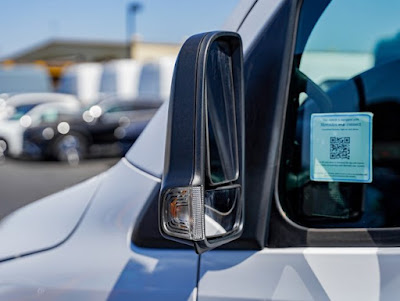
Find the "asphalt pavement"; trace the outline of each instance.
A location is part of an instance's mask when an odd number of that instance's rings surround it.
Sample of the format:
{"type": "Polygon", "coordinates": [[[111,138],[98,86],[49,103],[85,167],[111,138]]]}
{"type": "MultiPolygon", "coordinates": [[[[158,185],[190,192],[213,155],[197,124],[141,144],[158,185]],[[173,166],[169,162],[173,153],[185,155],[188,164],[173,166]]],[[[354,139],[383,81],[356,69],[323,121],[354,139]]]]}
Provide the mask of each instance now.
{"type": "Polygon", "coordinates": [[[83,181],[108,169],[118,162],[119,158],[95,159],[82,161],[78,166],[71,166],[65,163],[50,161],[31,161],[17,160],[6,158],[4,162],[0,163],[0,219],[17,209],[36,200],[56,192],[60,191],[83,181]]]}

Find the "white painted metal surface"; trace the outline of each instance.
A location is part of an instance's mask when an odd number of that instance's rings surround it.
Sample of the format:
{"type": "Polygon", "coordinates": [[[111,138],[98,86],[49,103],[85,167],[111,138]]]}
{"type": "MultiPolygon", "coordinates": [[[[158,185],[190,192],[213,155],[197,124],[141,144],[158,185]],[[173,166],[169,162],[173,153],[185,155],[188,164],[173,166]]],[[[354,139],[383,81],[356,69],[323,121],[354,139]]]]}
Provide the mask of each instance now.
{"type": "Polygon", "coordinates": [[[61,192],[47,197],[23,207],[4,218],[0,224],[0,241],[5,243],[0,243],[0,261],[12,258],[19,257],[36,252],[56,247],[64,241],[71,235],[85,211],[101,181],[102,176],[98,176],[80,184],[61,192]]]}
{"type": "Polygon", "coordinates": [[[164,165],[164,159],[166,135],[168,112],[168,102],[165,102],[142,133],[126,155],[126,159],[135,166],[144,171],[159,178],[162,176],[164,165]]]}
{"type": "Polygon", "coordinates": [[[199,286],[199,300],[342,300],[397,300],[400,295],[398,264],[399,248],[380,249],[376,248],[306,248],[266,249],[260,251],[213,251],[203,254],[201,260],[201,274],[199,286]]]}
{"type": "Polygon", "coordinates": [[[124,160],[103,175],[102,182],[79,225],[68,239],[57,247],[47,251],[1,263],[0,268],[0,295],[2,300],[18,300],[29,297],[29,300],[188,300],[196,286],[197,255],[191,250],[141,249],[131,244],[131,234],[137,217],[143,206],[159,188],[160,183],[138,172],[124,160]]]}

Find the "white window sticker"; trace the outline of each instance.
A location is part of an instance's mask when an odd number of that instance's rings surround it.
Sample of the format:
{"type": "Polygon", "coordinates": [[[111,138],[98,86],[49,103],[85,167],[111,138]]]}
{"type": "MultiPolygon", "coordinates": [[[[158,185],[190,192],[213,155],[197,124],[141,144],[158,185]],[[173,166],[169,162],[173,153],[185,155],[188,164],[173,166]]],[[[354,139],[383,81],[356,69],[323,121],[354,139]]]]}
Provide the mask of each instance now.
{"type": "Polygon", "coordinates": [[[349,182],[368,183],[372,182],[372,120],[373,114],[368,112],[363,112],[359,113],[334,113],[312,114],[311,118],[310,151],[310,177],[312,181],[335,182],[349,182]]]}

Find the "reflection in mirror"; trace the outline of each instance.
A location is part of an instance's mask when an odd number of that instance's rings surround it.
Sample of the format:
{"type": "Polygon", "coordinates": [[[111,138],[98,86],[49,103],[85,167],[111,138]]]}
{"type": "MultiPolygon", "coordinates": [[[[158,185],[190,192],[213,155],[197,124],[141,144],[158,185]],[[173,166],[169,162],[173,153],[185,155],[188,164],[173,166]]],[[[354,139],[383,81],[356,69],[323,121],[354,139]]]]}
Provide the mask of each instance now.
{"type": "Polygon", "coordinates": [[[226,187],[206,191],[204,199],[205,209],[205,232],[207,238],[211,238],[226,235],[238,229],[240,218],[240,206],[236,206],[240,196],[240,185],[233,185],[226,187]]]}
{"type": "Polygon", "coordinates": [[[207,62],[206,77],[207,102],[208,134],[209,162],[208,176],[212,184],[218,184],[236,180],[238,175],[238,151],[236,137],[235,100],[234,91],[232,63],[232,51],[228,43],[221,40],[215,40],[211,46],[207,62]]]}

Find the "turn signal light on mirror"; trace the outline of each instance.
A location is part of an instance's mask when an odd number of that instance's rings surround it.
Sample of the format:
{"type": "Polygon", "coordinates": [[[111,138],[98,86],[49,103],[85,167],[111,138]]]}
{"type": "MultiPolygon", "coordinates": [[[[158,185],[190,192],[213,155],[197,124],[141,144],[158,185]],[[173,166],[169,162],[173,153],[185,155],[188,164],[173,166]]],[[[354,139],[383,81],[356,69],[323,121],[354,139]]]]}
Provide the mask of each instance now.
{"type": "Polygon", "coordinates": [[[204,192],[203,187],[197,186],[199,187],[181,187],[170,189],[164,194],[164,205],[162,209],[162,226],[167,234],[180,238],[197,241],[203,240],[205,236],[203,224],[204,218],[203,206],[204,202],[204,192]]]}

